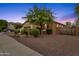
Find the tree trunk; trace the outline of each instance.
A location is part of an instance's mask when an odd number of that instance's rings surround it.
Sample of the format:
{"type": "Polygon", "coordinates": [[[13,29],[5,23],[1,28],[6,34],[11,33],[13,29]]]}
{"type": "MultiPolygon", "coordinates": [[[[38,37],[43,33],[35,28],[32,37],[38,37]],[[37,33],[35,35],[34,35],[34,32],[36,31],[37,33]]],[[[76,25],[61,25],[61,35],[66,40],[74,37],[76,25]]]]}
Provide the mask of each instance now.
{"type": "Polygon", "coordinates": [[[40,34],[42,34],[42,24],[40,24],[40,34]]]}

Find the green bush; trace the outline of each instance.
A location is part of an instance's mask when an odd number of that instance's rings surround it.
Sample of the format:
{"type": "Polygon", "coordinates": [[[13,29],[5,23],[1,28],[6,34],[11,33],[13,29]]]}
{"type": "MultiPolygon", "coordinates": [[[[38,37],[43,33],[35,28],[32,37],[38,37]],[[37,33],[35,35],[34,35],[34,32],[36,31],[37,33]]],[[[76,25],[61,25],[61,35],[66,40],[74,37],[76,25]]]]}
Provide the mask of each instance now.
{"type": "Polygon", "coordinates": [[[18,29],[17,28],[14,32],[16,33],[14,34],[17,34],[21,31],[18,29]]]}
{"type": "Polygon", "coordinates": [[[67,35],[72,35],[72,30],[68,30],[66,31],[67,35]]]}
{"type": "Polygon", "coordinates": [[[52,29],[47,29],[46,32],[48,34],[52,34],[52,29]]]}
{"type": "Polygon", "coordinates": [[[38,37],[40,33],[41,32],[37,29],[31,29],[31,35],[35,36],[33,37],[38,37]]]}
{"type": "Polygon", "coordinates": [[[22,29],[24,30],[21,30],[21,34],[23,34],[28,35],[28,31],[26,29],[22,29]]]}
{"type": "Polygon", "coordinates": [[[0,27],[0,32],[2,32],[3,31],[0,27]]]}

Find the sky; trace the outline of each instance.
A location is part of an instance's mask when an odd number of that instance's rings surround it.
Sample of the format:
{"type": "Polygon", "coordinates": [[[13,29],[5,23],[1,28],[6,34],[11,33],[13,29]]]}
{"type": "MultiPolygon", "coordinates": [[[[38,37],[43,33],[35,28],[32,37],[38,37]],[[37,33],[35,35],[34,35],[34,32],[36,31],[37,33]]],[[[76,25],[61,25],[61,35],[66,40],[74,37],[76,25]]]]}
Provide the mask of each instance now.
{"type": "Polygon", "coordinates": [[[54,12],[54,16],[57,18],[53,19],[56,21],[64,24],[64,23],[69,21],[70,22],[74,22],[76,18],[75,16],[75,12],[74,9],[77,4],[75,3],[0,3],[0,19],[3,19],[8,21],[9,22],[19,22],[24,23],[25,19],[22,19],[22,17],[26,16],[29,11],[29,9],[33,8],[35,5],[39,7],[40,8],[44,7],[48,9],[51,9],[52,12],[54,12]]]}

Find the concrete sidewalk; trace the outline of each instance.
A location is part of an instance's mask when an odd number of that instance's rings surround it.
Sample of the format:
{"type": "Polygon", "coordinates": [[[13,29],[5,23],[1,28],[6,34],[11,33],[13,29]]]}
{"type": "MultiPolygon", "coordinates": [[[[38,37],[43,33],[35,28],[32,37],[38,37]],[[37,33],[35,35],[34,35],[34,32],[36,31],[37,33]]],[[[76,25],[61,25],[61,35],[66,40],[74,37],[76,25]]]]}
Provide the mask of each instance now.
{"type": "Polygon", "coordinates": [[[0,56],[42,56],[42,55],[35,51],[29,48],[18,42],[12,38],[8,36],[1,33],[0,34],[0,56]]]}

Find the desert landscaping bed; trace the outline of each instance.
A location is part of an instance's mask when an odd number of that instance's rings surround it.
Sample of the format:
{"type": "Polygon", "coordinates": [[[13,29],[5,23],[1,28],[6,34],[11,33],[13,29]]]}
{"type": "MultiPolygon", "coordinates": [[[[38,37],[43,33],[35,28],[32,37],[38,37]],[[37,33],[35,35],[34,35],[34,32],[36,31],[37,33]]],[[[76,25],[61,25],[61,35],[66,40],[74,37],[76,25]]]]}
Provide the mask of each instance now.
{"type": "Polygon", "coordinates": [[[77,55],[79,56],[79,37],[75,36],[63,35],[44,35],[36,38],[32,37],[24,37],[26,36],[22,37],[16,37],[18,36],[14,37],[16,36],[10,36],[14,38],[19,42],[25,45],[26,46],[31,47],[29,48],[33,49],[38,52],[46,56],[76,56],[74,55],[78,56],[77,55]]]}

